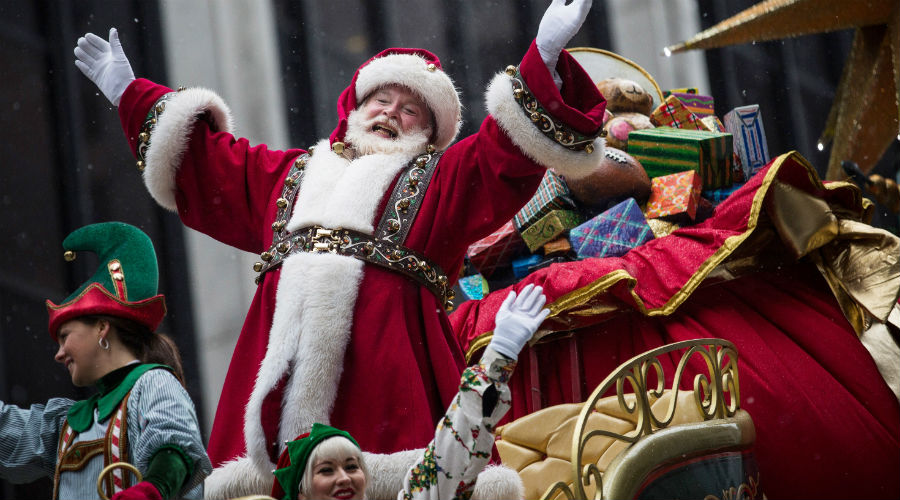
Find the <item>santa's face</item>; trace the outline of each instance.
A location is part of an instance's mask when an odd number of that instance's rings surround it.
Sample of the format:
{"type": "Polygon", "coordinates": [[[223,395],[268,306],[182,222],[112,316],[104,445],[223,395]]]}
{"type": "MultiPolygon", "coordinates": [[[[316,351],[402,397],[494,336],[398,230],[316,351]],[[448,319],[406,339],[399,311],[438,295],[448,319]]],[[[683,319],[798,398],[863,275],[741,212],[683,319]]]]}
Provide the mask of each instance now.
{"type": "Polygon", "coordinates": [[[395,139],[402,134],[407,134],[424,130],[430,127],[431,121],[431,113],[423,100],[406,88],[398,85],[389,85],[373,92],[365,101],[360,108],[364,120],[372,124],[368,132],[384,138],[395,139]]]}

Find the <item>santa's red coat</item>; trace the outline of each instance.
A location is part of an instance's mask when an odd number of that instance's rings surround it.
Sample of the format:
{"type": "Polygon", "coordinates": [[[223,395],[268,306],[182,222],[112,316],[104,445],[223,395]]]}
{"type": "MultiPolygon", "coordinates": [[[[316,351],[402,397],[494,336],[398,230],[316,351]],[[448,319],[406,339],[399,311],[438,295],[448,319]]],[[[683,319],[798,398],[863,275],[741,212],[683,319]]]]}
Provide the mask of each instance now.
{"type": "MultiPolygon", "coordinates": [[[[259,457],[274,461],[280,449],[277,442],[304,432],[309,419],[324,417],[328,424],[350,431],[365,451],[389,452],[426,446],[433,436],[434,425],[454,394],[464,360],[440,301],[427,290],[403,276],[349,257],[333,256],[290,267],[290,259],[319,255],[290,256],[283,266],[264,275],[246,317],[222,391],[208,450],[215,467],[255,449],[257,467],[272,467],[259,457]],[[338,338],[342,318],[349,318],[348,342],[328,340],[330,320],[336,318],[338,338]],[[334,351],[336,358],[315,359],[321,346],[334,351]],[[285,400],[293,390],[304,404],[292,406],[285,400]],[[277,331],[284,344],[271,346],[270,332],[277,331]],[[349,300],[339,298],[350,287],[349,300]],[[319,401],[309,398],[321,390],[319,401]]],[[[161,204],[176,210],[185,224],[224,243],[257,254],[267,249],[272,240],[276,206],[288,168],[303,150],[273,151],[231,135],[228,109],[216,96],[188,89],[169,101],[152,137],[145,176],[150,191],[161,204]]],[[[426,255],[454,280],[468,245],[504,224],[533,194],[547,166],[587,168],[586,153],[565,150],[534,131],[534,125],[515,103],[507,75],[500,73],[495,78],[487,99],[491,113],[477,133],[450,146],[441,159],[405,245],[426,255]]],[[[599,130],[605,103],[583,70],[565,53],[557,69],[565,82],[560,95],[533,44],[519,67],[536,98],[557,117],[585,135],[599,130]]],[[[352,168],[335,174],[337,181],[320,176],[314,185],[311,172],[343,168],[325,141],[319,144],[305,176],[306,202],[301,189],[293,217],[306,209],[327,219],[345,207],[328,205],[343,196],[352,200],[358,186],[347,192],[352,168]],[[316,196],[316,186],[331,186],[327,196],[316,196]]],[[[128,87],[119,106],[121,122],[133,148],[151,105],[171,89],[139,78],[128,87]]],[[[376,225],[390,189],[366,188],[364,197],[376,208],[363,224],[376,225]]],[[[338,102],[342,120],[355,103],[350,86],[338,102]]],[[[333,228],[342,220],[312,220],[333,228]]]]}

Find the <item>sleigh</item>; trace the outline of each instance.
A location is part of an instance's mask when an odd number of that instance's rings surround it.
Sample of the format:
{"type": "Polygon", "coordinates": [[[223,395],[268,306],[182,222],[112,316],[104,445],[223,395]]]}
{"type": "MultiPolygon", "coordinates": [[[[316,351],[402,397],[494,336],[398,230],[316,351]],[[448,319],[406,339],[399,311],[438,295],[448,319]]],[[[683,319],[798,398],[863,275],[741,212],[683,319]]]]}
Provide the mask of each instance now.
{"type": "MultiPolygon", "coordinates": [[[[813,168],[795,152],[778,157],[718,207],[710,219],[641,245],[620,258],[589,259],[552,265],[527,276],[512,289],[531,283],[543,286],[551,313],[524,352],[511,382],[513,405],[506,424],[498,429],[498,446],[503,462],[518,471],[527,487],[526,498],[710,498],[805,497],[879,496],[898,491],[894,472],[900,464],[900,413],[897,402],[859,338],[875,318],[886,318],[896,304],[900,280],[897,238],[866,224],[873,208],[854,185],[841,182],[822,184],[813,168]]],[[[462,304],[450,319],[471,362],[490,341],[493,316],[510,288],[462,304]]]]}

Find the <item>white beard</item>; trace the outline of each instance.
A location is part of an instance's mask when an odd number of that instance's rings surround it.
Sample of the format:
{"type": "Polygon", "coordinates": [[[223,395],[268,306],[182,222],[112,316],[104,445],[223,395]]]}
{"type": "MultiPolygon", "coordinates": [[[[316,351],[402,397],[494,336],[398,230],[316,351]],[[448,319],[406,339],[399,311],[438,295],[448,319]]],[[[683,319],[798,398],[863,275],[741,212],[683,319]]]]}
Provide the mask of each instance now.
{"type": "Polygon", "coordinates": [[[377,117],[367,121],[357,108],[348,114],[348,125],[344,140],[351,145],[359,156],[374,154],[388,154],[405,153],[411,156],[424,151],[431,135],[431,127],[405,133],[400,129],[400,125],[396,120],[377,117]],[[378,123],[385,124],[396,130],[398,134],[396,138],[383,137],[372,132],[372,127],[378,123]]]}

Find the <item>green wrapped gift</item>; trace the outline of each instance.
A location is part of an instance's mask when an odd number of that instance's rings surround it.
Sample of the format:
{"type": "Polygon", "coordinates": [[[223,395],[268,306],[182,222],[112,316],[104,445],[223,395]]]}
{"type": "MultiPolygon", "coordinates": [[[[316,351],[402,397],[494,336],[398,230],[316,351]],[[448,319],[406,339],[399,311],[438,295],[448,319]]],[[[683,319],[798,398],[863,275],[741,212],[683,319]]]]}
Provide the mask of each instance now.
{"type": "Polygon", "coordinates": [[[577,226],[582,222],[580,216],[577,212],[569,210],[553,210],[525,229],[521,233],[522,237],[531,252],[535,252],[545,244],[564,234],[569,230],[577,226]]]}
{"type": "Polygon", "coordinates": [[[632,131],[628,137],[629,152],[644,168],[650,179],[687,170],[694,170],[700,175],[703,189],[715,189],[730,186],[732,182],[733,140],[731,134],[727,133],[672,128],[663,126],[656,128],[632,131]]]}

